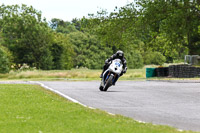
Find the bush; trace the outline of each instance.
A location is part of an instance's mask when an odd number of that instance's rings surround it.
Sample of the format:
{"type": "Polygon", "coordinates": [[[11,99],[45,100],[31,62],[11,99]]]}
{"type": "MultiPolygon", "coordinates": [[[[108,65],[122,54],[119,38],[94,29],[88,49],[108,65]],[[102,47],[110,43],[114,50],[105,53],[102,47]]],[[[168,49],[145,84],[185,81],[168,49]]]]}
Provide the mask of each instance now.
{"type": "Polygon", "coordinates": [[[58,69],[62,70],[71,69],[73,66],[73,56],[75,55],[74,51],[73,46],[68,40],[69,40],[67,36],[63,35],[64,34],[57,33],[56,35],[55,33],[55,38],[54,42],[51,47],[51,53],[53,57],[53,69],[58,69]]]}
{"type": "Polygon", "coordinates": [[[165,56],[164,56],[159,52],[155,52],[149,51],[145,53],[144,58],[144,64],[147,65],[152,64],[157,65],[161,65],[166,62],[166,60],[165,56]]]}
{"type": "Polygon", "coordinates": [[[8,73],[10,70],[10,56],[8,52],[4,47],[0,46],[0,73],[8,73]]]}
{"type": "Polygon", "coordinates": [[[81,67],[85,67],[91,69],[102,69],[103,66],[106,59],[112,55],[113,53],[111,48],[101,45],[96,36],[95,35],[91,35],[87,33],[78,32],[74,32],[72,33],[71,33],[67,36],[70,38],[70,42],[74,47],[75,56],[74,57],[74,67],[81,68],[81,67]]]}
{"type": "Polygon", "coordinates": [[[144,67],[143,66],[143,60],[142,56],[139,51],[132,51],[128,53],[125,53],[125,56],[127,60],[127,64],[128,68],[135,69],[144,67]]]}

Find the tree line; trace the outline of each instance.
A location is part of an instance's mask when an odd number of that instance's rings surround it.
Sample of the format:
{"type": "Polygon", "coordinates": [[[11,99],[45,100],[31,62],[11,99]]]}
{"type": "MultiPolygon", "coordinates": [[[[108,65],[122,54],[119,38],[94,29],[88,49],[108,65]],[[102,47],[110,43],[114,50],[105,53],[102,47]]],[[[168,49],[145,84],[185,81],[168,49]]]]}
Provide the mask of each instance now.
{"type": "Polygon", "coordinates": [[[157,64],[161,65],[165,62],[173,62],[184,58],[184,55],[189,54],[200,54],[200,2],[197,0],[138,0],[121,8],[116,7],[113,12],[109,13],[105,10],[101,10],[94,14],[88,14],[88,16],[80,19],[75,18],[70,22],[55,18],[48,22],[42,17],[42,13],[31,6],[21,5],[0,5],[0,73],[7,73],[12,69],[18,69],[25,64],[31,67],[35,67],[38,69],[46,70],[59,69],[63,70],[67,69],[85,67],[91,69],[101,69],[105,60],[119,49],[124,51],[127,59],[128,68],[139,68],[149,64],[157,64]]]}

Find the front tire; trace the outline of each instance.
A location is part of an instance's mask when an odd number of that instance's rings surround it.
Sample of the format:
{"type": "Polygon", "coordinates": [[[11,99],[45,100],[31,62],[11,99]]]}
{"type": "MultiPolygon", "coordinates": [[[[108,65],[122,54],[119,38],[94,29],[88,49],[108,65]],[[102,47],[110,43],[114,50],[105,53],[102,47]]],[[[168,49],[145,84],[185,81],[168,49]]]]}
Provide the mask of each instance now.
{"type": "Polygon", "coordinates": [[[99,90],[102,91],[103,91],[103,86],[100,85],[99,90]]]}
{"type": "Polygon", "coordinates": [[[113,75],[110,75],[110,76],[106,82],[105,86],[103,90],[103,91],[107,91],[108,88],[112,85],[113,75]]]}

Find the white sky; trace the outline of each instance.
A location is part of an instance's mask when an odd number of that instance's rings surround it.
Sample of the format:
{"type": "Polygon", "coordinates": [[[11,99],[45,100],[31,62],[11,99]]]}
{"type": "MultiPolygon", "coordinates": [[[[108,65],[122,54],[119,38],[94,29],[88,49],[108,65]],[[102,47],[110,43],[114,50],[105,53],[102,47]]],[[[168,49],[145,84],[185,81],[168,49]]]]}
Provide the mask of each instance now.
{"type": "Polygon", "coordinates": [[[32,5],[35,9],[42,12],[43,17],[44,17],[49,21],[53,18],[57,18],[61,19],[65,21],[70,21],[74,18],[82,18],[83,16],[87,17],[88,15],[88,13],[94,13],[94,14],[101,9],[105,9],[109,12],[115,11],[114,10],[115,6],[120,7],[124,6],[134,0],[0,0],[0,5],[4,4],[7,5],[12,5],[17,4],[21,5],[22,3],[28,5],[28,6],[32,5]]]}

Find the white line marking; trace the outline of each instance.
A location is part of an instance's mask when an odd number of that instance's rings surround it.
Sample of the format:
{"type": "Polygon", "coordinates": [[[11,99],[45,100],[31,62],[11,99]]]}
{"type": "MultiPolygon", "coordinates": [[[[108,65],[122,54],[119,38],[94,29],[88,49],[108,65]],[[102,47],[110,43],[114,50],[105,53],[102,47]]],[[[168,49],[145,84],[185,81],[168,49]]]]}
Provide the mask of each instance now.
{"type": "Polygon", "coordinates": [[[146,122],[138,120],[136,120],[137,122],[142,123],[146,123],[146,122]]]}
{"type": "Polygon", "coordinates": [[[87,107],[91,109],[97,109],[89,106],[88,106],[87,107]]]}
{"type": "Polygon", "coordinates": [[[106,112],[110,115],[115,116],[115,114],[108,112],[106,112]]]}
{"type": "Polygon", "coordinates": [[[179,129],[177,129],[178,131],[183,132],[185,130],[179,129]]]}
{"type": "MultiPolygon", "coordinates": [[[[28,81],[32,84],[38,84],[42,87],[55,93],[71,101],[75,103],[77,103],[81,105],[90,109],[96,109],[96,108],[88,106],[84,104],[83,104],[80,102],[62,93],[56,90],[54,90],[54,89],[47,86],[40,82],[36,81],[37,82],[33,81],[28,81]]],[[[115,114],[108,112],[107,113],[114,116],[115,114]]]]}
{"type": "Polygon", "coordinates": [[[35,83],[40,85],[42,87],[55,93],[71,101],[75,103],[77,103],[85,107],[87,107],[89,106],[85,105],[78,101],[62,93],[47,86],[40,82],[36,82],[30,81],[31,83],[35,83]]]}

